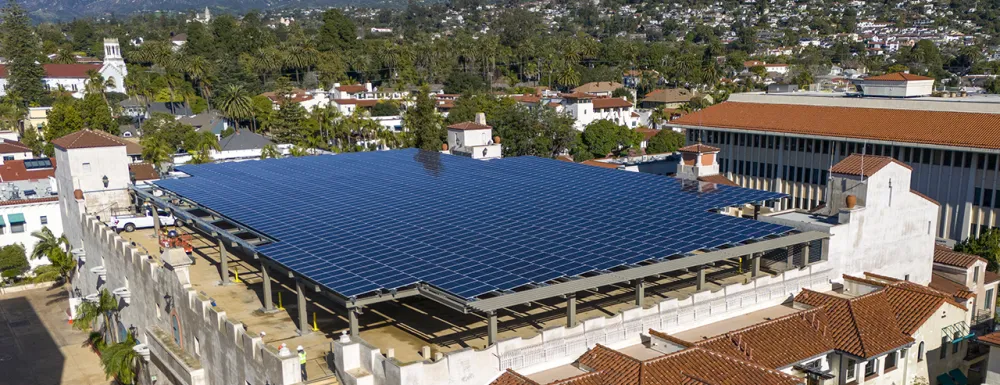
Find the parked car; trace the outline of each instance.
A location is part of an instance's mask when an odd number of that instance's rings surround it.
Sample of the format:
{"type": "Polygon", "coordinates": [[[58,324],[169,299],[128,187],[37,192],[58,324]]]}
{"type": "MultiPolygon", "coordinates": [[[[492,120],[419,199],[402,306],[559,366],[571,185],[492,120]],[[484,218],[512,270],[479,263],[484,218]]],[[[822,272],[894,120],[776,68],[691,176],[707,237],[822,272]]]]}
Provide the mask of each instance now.
{"type": "MultiPolygon", "coordinates": [[[[137,229],[154,228],[154,219],[152,215],[151,209],[147,208],[144,214],[132,214],[111,216],[111,226],[117,231],[133,232],[137,229]]],[[[169,226],[175,224],[175,218],[166,212],[158,210],[158,214],[161,226],[169,226]]]]}

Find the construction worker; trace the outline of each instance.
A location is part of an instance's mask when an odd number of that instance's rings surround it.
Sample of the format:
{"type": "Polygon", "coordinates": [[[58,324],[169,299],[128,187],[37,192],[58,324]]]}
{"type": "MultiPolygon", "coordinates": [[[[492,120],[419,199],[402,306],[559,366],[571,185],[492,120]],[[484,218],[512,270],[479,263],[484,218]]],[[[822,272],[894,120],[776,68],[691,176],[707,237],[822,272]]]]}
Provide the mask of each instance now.
{"type": "Polygon", "coordinates": [[[301,369],[301,373],[302,381],[307,381],[307,372],[306,367],[307,357],[305,352],[303,346],[299,345],[297,348],[301,369]]]}

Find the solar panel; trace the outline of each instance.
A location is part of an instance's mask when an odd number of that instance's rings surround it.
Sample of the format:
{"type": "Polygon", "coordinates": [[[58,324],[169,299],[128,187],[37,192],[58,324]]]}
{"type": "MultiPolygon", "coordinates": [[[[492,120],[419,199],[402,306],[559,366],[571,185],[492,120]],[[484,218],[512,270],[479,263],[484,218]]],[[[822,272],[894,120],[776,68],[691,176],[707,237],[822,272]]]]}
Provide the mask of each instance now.
{"type": "Polygon", "coordinates": [[[259,252],[290,269],[346,297],[362,296],[381,289],[396,289],[423,282],[468,300],[492,292],[636,263],[788,232],[788,227],[712,213],[708,210],[780,198],[784,194],[724,186],[705,192],[681,180],[656,175],[619,171],[533,157],[516,157],[487,162],[409,149],[403,150],[212,164],[179,167],[192,177],[154,182],[161,186],[273,238],[276,242],[256,247],[259,252]]]}
{"type": "Polygon", "coordinates": [[[40,158],[36,159],[28,159],[24,160],[24,165],[26,170],[42,169],[51,168],[53,167],[51,159],[47,158],[40,158]]]}

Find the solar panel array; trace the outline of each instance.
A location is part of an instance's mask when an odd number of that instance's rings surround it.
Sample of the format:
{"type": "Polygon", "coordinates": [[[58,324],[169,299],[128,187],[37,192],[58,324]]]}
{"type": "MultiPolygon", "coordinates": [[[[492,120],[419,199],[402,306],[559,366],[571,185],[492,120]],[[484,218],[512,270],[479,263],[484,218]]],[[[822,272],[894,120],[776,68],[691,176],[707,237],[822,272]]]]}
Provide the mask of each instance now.
{"type": "Polygon", "coordinates": [[[37,159],[28,159],[24,160],[24,165],[26,170],[45,169],[50,168],[54,168],[50,158],[39,158],[37,159]]]}
{"type": "Polygon", "coordinates": [[[193,176],[155,183],[277,240],[257,248],[259,252],[290,269],[346,297],[358,297],[382,289],[394,289],[425,282],[467,300],[483,294],[636,263],[788,232],[788,227],[707,212],[711,209],[779,198],[782,194],[724,186],[702,193],[679,180],[661,176],[614,170],[533,157],[518,157],[487,162],[413,149],[188,166],[179,169],[193,176]]]}

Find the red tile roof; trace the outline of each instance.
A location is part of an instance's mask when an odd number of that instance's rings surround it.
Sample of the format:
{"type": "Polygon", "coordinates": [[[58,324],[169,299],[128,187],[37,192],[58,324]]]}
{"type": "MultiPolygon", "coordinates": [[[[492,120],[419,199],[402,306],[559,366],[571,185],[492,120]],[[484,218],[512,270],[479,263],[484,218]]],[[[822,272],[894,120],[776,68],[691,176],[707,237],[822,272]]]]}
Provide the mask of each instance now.
{"type": "Polygon", "coordinates": [[[515,95],[510,98],[521,103],[531,104],[535,104],[540,102],[541,100],[540,96],[530,95],[515,95]]]}
{"type": "Polygon", "coordinates": [[[717,152],[722,151],[718,148],[698,143],[679,148],[678,150],[679,152],[702,153],[717,152]]]}
{"type": "Polygon", "coordinates": [[[839,162],[832,167],[830,173],[869,177],[891,163],[896,163],[908,169],[913,170],[910,166],[891,157],[870,155],[852,154],[839,162]]]}
{"type": "MultiPolygon", "coordinates": [[[[78,63],[76,64],[43,64],[43,68],[46,77],[53,78],[87,78],[89,77],[87,73],[90,70],[99,71],[103,65],[95,64],[84,64],[78,63]]],[[[0,65],[0,78],[7,78],[7,70],[5,65],[0,65]]]]}
{"type": "Polygon", "coordinates": [[[342,105],[356,105],[362,107],[373,107],[380,101],[376,99],[333,99],[332,101],[337,104],[342,105]]]}
{"type": "Polygon", "coordinates": [[[698,181],[712,183],[719,185],[723,185],[735,187],[740,187],[738,184],[730,180],[724,176],[720,174],[716,174],[714,175],[702,176],[698,177],[698,181]]]}
{"type": "Polygon", "coordinates": [[[116,147],[125,145],[122,141],[113,139],[107,136],[98,134],[95,130],[83,129],[53,140],[52,144],[57,147],[63,149],[91,148],[102,147],[116,147]]]}
{"type": "Polygon", "coordinates": [[[941,292],[950,294],[954,297],[963,301],[975,297],[975,293],[971,291],[965,286],[959,283],[953,281],[937,273],[933,273],[929,286],[930,287],[941,292]]]}
{"type": "Polygon", "coordinates": [[[894,73],[890,73],[882,75],[874,76],[870,76],[863,79],[869,81],[910,81],[931,80],[935,80],[934,78],[912,74],[899,72],[894,73]]]}
{"type": "Polygon", "coordinates": [[[824,307],[829,324],[829,336],[834,342],[839,350],[864,358],[870,358],[912,343],[914,340],[900,329],[895,316],[893,308],[887,300],[884,291],[878,291],[850,299],[805,289],[795,297],[795,302],[817,307],[824,307]]]}
{"type": "Polygon", "coordinates": [[[356,84],[352,85],[343,85],[335,88],[339,91],[350,93],[356,93],[368,91],[367,90],[366,86],[361,84],[356,84]]]}
{"type": "Polygon", "coordinates": [[[996,273],[989,271],[985,271],[984,274],[984,284],[988,284],[1000,281],[1000,276],[996,273]]]}
{"type": "Polygon", "coordinates": [[[638,132],[643,135],[644,139],[648,141],[649,140],[653,138],[654,136],[660,132],[660,130],[656,129],[647,128],[643,127],[640,127],[635,129],[637,133],[638,132]]]}
{"type": "Polygon", "coordinates": [[[955,251],[943,245],[936,245],[934,252],[934,263],[963,268],[970,268],[977,262],[988,263],[985,259],[976,255],[958,252],[955,251]]]}
{"type": "Polygon", "coordinates": [[[1000,114],[844,107],[731,102],[727,101],[675,119],[670,124],[690,126],[740,129],[763,132],[797,134],[914,143],[918,143],[980,148],[1000,149],[1000,114]],[[954,127],[962,127],[962,135],[954,134],[954,127]]]}
{"type": "Polygon", "coordinates": [[[581,164],[598,167],[610,169],[618,169],[621,165],[614,163],[605,162],[601,162],[597,160],[588,160],[581,162],[581,164]]]}
{"type": "Polygon", "coordinates": [[[658,89],[646,94],[643,100],[645,102],[670,103],[681,103],[690,101],[695,95],[687,89],[681,88],[675,88],[673,89],[658,89]]]}
{"type": "Polygon", "coordinates": [[[31,149],[22,143],[21,142],[4,139],[5,140],[0,141],[0,153],[8,154],[9,153],[20,153],[31,152],[31,149]]]}
{"type": "Polygon", "coordinates": [[[159,174],[151,163],[133,163],[128,166],[131,174],[135,181],[155,180],[160,178],[159,174]]]}
{"type": "Polygon", "coordinates": [[[566,99],[593,99],[596,97],[590,94],[579,92],[574,92],[572,93],[563,93],[559,94],[560,97],[566,99]]]}
{"type": "Polygon", "coordinates": [[[0,182],[4,182],[26,180],[40,180],[55,176],[55,171],[56,163],[55,158],[49,158],[53,164],[53,168],[43,169],[27,170],[24,165],[24,160],[19,160],[7,161],[0,165],[0,182]]]}
{"type": "Polygon", "coordinates": [[[950,304],[963,310],[967,310],[965,306],[956,302],[951,295],[920,285],[910,282],[903,281],[884,288],[886,299],[893,308],[896,320],[902,332],[911,336],[932,316],[945,304],[950,304]]]}
{"type": "Polygon", "coordinates": [[[997,346],[1000,346],[1000,332],[994,332],[977,338],[978,341],[986,343],[997,346]]]}
{"type": "Polygon", "coordinates": [[[46,197],[33,199],[24,199],[12,200],[0,201],[0,206],[12,206],[16,205],[29,204],[49,202],[57,202],[59,198],[54,196],[50,197],[46,197]]]}
{"type": "Polygon", "coordinates": [[[595,109],[620,108],[627,108],[632,107],[632,103],[626,99],[620,98],[597,98],[592,101],[593,105],[595,109]]]}
{"type": "Polygon", "coordinates": [[[781,368],[833,351],[837,346],[827,335],[827,323],[826,314],[823,308],[815,308],[781,317],[695,343],[696,346],[743,359],[770,368],[781,368]]]}
{"type": "Polygon", "coordinates": [[[469,121],[465,122],[462,122],[447,126],[448,129],[465,130],[477,130],[492,129],[492,126],[484,125],[469,121]]]}

